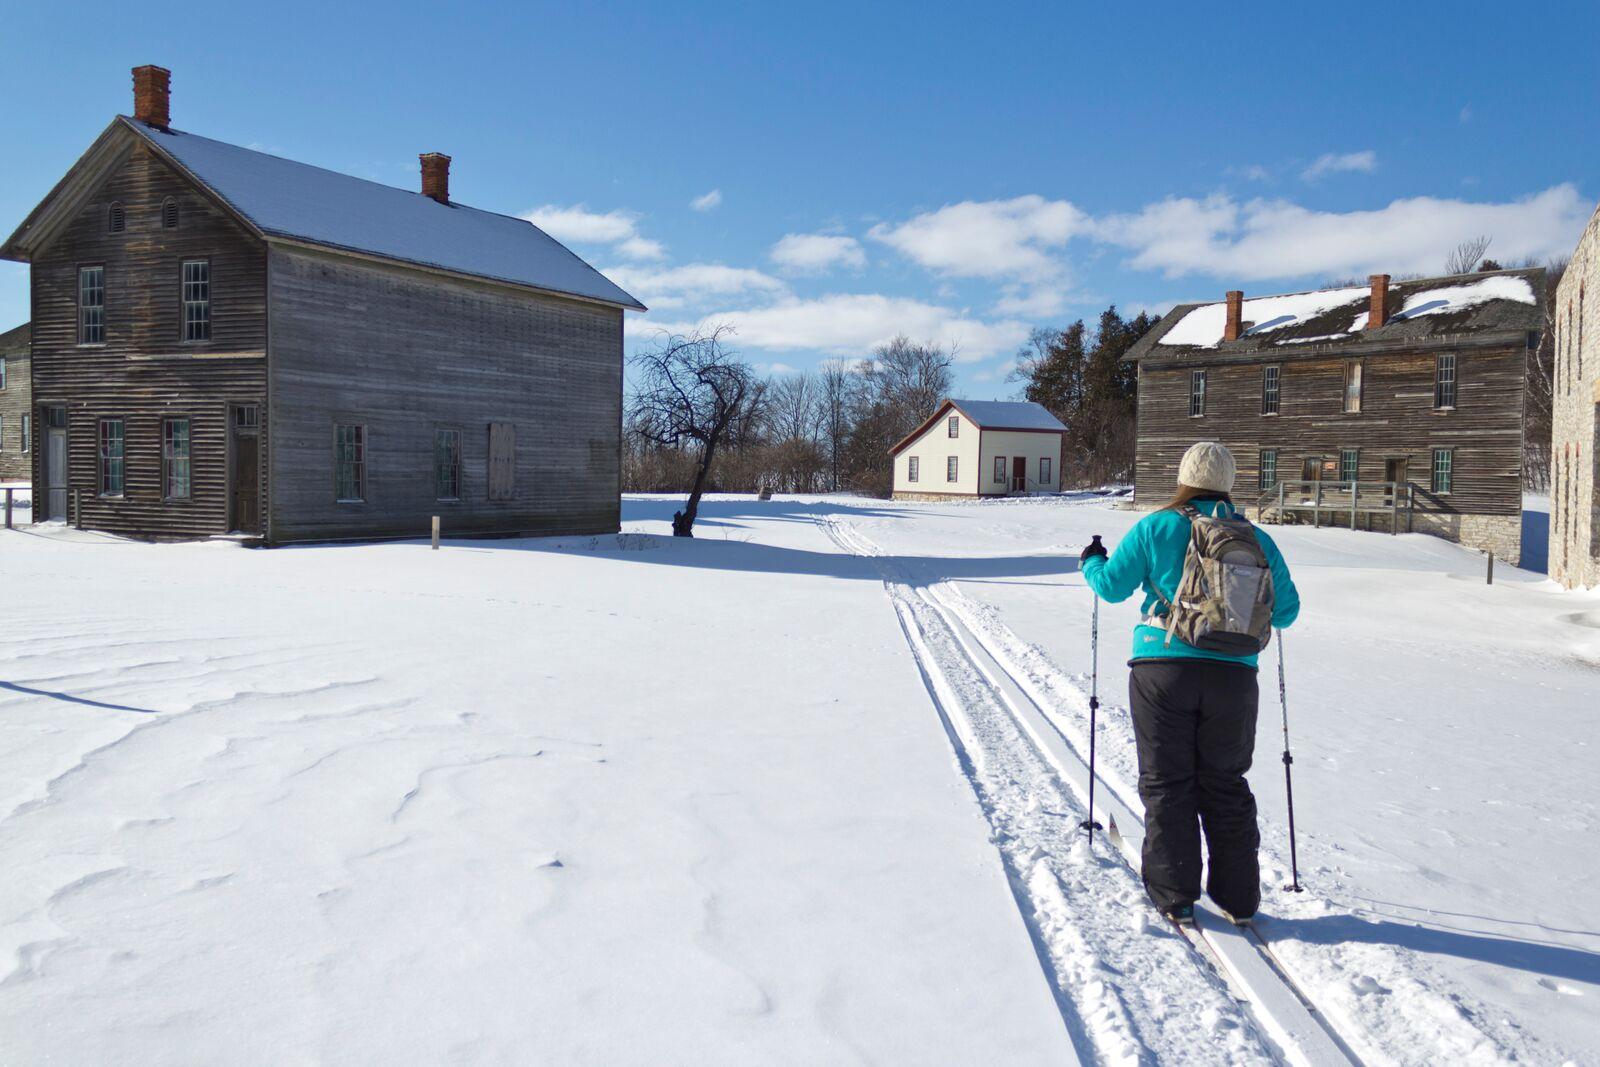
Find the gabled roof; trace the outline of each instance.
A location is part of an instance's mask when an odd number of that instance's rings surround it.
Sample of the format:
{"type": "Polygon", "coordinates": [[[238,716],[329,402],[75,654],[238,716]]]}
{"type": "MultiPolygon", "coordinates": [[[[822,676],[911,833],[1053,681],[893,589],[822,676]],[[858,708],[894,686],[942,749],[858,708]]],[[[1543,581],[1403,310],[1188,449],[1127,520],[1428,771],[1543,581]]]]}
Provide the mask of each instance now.
{"type": "Polygon", "coordinates": [[[950,398],[942,402],[932,415],[915,430],[892,447],[889,454],[897,454],[941,419],[953,407],[979,428],[998,431],[1066,433],[1068,429],[1043,406],[1035,402],[1019,401],[976,401],[950,398]]]}
{"type": "Polygon", "coordinates": [[[31,321],[15,327],[0,334],[0,354],[10,355],[29,351],[31,339],[31,321]]]}
{"type": "Polygon", "coordinates": [[[1124,360],[1273,353],[1298,354],[1372,346],[1387,348],[1458,343],[1465,338],[1513,337],[1543,328],[1544,270],[1535,268],[1392,282],[1388,288],[1386,322],[1378,328],[1367,330],[1370,286],[1360,285],[1245,299],[1242,304],[1242,335],[1234,342],[1222,341],[1226,315],[1225,302],[1183,304],[1172,309],[1129,350],[1124,360]]]}
{"type": "MultiPolygon", "coordinates": [[[[440,204],[427,196],[177,130],[163,130],[120,115],[79,165],[84,166],[94,156],[107,157],[100,144],[120,129],[145,143],[212,194],[259,235],[373,256],[644,311],[642,304],[549,235],[527,221],[455,203],[440,204]]],[[[30,258],[29,231],[44,221],[37,209],[0,251],[7,258],[30,258]]],[[[68,185],[65,178],[41,209],[68,185]]]]}

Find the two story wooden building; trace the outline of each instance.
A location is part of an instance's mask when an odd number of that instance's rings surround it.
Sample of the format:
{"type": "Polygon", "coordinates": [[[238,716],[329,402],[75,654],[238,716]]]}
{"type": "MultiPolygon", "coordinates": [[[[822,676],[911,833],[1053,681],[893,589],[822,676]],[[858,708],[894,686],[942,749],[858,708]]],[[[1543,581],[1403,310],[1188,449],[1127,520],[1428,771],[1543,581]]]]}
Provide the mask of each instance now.
{"type": "Polygon", "coordinates": [[[31,352],[29,323],[0,333],[0,482],[28,481],[31,477],[32,419],[30,359],[31,352]]]}
{"type": "Polygon", "coordinates": [[[1515,561],[1520,557],[1524,389],[1527,354],[1542,325],[1543,270],[1531,269],[1393,282],[1388,275],[1373,275],[1368,285],[1247,299],[1237,290],[1218,303],[1180,305],[1168,313],[1124,357],[1139,364],[1135,501],[1152,508],[1172,494],[1181,455],[1196,440],[1220,440],[1233,451],[1240,471],[1234,497],[1266,519],[1336,522],[1434,533],[1515,561]]]}
{"type": "Polygon", "coordinates": [[[449,198],[449,156],[424,154],[420,191],[401,190],[173,129],[167,70],[149,66],[134,69],[135,116],[116,118],[2,247],[0,257],[31,263],[35,518],[74,519],[89,527],[144,537],[192,537],[238,532],[278,542],[426,535],[432,514],[453,534],[605,532],[618,529],[624,311],[643,306],[545,233],[524,220],[468,207],[449,198]]]}

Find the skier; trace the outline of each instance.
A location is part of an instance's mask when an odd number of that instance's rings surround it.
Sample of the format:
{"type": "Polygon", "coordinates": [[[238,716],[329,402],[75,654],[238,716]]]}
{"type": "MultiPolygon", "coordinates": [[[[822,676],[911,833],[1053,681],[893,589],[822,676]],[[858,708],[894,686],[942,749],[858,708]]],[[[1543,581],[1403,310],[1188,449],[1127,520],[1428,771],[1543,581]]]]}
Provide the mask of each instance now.
{"type": "MultiPolygon", "coordinates": [[[[1165,628],[1191,546],[1192,516],[1237,516],[1230,497],[1237,469],[1233,455],[1218,442],[1192,445],[1181,461],[1176,495],[1165,506],[1139,520],[1109,556],[1097,540],[1083,550],[1081,571],[1092,590],[1108,602],[1121,602],[1143,587],[1143,618],[1134,631],[1130,678],[1130,707],[1136,736],[1140,794],[1147,812],[1141,871],[1149,897],[1171,922],[1190,924],[1201,889],[1201,832],[1203,827],[1209,858],[1206,892],[1231,921],[1242,924],[1254,916],[1260,901],[1259,840],[1255,801],[1245,777],[1253,757],[1258,699],[1255,653],[1233,654],[1196,647],[1165,628]]],[[[1281,553],[1266,533],[1251,527],[1270,571],[1274,596],[1270,624],[1281,630],[1299,615],[1299,597],[1281,553]]]]}

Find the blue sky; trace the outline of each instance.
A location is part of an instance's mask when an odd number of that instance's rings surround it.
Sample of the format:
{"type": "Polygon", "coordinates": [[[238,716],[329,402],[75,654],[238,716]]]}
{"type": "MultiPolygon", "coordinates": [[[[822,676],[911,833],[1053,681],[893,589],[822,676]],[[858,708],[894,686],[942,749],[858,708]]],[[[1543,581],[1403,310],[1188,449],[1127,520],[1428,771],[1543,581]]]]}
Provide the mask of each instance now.
{"type": "MultiPolygon", "coordinates": [[[[533,217],[653,307],[630,321],[630,337],[707,321],[731,321],[747,359],[775,372],[861,354],[893,332],[959,344],[959,391],[975,397],[1008,397],[1007,364],[1029,328],[1093,316],[1108,303],[1160,311],[1175,301],[1288,290],[1373,271],[1435,272],[1457,240],[1484,233],[1501,259],[1567,254],[1600,195],[1594,53],[1600,5],[1385,5],[769,4],[446,4],[70,5],[0,2],[0,36],[12,44],[0,74],[0,132],[8,148],[0,189],[0,230],[14,228],[114,114],[131,109],[130,67],[149,61],[172,68],[174,126],[400,186],[416,187],[418,151],[451,153],[453,197],[476,206],[533,217]]],[[[27,267],[0,263],[0,329],[27,318],[27,267]]]]}

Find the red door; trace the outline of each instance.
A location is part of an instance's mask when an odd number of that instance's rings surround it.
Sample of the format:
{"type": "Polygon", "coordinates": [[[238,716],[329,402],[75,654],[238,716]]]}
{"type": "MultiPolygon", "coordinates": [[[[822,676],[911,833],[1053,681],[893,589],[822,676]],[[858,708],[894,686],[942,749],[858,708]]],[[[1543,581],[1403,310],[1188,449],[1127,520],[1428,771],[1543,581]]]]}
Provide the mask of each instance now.
{"type": "Polygon", "coordinates": [[[1026,457],[1018,456],[1012,459],[1012,492],[1026,492],[1026,457]]]}

